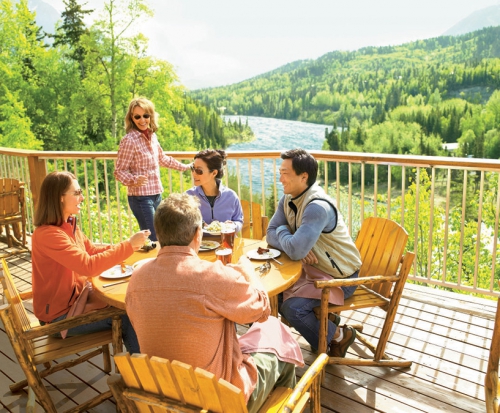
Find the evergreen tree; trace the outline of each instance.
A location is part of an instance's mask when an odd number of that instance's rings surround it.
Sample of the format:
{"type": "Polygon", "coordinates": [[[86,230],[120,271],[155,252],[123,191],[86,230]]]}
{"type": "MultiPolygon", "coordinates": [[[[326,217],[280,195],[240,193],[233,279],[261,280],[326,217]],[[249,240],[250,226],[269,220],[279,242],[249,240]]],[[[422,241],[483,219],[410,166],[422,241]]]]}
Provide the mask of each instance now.
{"type": "Polygon", "coordinates": [[[325,128],[325,138],[327,142],[329,150],[335,151],[339,151],[340,149],[339,137],[336,125],[334,124],[333,128],[332,128],[331,132],[328,132],[328,128],[325,128]]]}
{"type": "Polygon", "coordinates": [[[90,14],[95,10],[85,9],[82,8],[88,3],[80,4],[75,0],[63,0],[65,5],[65,9],[61,15],[63,22],[61,26],[58,29],[55,35],[48,35],[54,39],[53,46],[64,45],[68,45],[71,51],[69,55],[75,61],[79,62],[83,76],[83,65],[85,50],[80,41],[82,36],[88,32],[84,22],[84,17],[89,14],[90,14]]]}
{"type": "MultiPolygon", "coordinates": [[[[27,43],[29,47],[26,47],[22,56],[21,55],[22,63],[22,75],[25,81],[34,83],[38,81],[37,71],[35,66],[36,54],[35,50],[39,47],[43,45],[43,40],[45,36],[42,32],[41,28],[37,25],[34,14],[27,10],[25,15],[28,19],[22,29],[24,32],[24,39],[27,43]]],[[[21,9],[25,9],[26,3],[21,3],[21,9]]]]}
{"type": "Polygon", "coordinates": [[[485,135],[483,131],[476,139],[475,149],[474,153],[474,157],[479,158],[483,158],[485,154],[485,150],[484,146],[485,140],[485,135]]]}

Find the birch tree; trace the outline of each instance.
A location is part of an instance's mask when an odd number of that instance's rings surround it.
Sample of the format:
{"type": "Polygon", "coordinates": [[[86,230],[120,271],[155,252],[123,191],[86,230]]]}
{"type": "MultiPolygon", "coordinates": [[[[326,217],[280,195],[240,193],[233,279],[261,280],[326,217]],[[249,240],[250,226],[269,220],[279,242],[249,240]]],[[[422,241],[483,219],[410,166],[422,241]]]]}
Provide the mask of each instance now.
{"type": "Polygon", "coordinates": [[[98,72],[94,74],[94,81],[102,80],[104,86],[98,91],[105,94],[109,100],[111,123],[111,134],[113,141],[117,143],[117,127],[119,107],[119,102],[127,100],[130,83],[134,80],[128,78],[131,61],[130,57],[133,53],[133,47],[141,36],[137,31],[135,25],[139,21],[143,22],[147,17],[152,17],[153,13],[144,0],[109,0],[104,3],[104,12],[95,22],[91,29],[87,45],[90,49],[88,66],[92,66],[92,60],[98,64],[98,72]],[[95,79],[96,75],[102,79],[95,79]]]}

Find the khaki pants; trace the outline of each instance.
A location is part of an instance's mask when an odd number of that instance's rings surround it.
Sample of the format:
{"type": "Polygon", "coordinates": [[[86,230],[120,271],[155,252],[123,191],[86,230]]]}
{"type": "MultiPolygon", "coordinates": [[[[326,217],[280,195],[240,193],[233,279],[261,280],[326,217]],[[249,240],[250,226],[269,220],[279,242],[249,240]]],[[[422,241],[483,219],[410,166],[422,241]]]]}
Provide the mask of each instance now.
{"type": "Polygon", "coordinates": [[[254,413],[258,411],[275,387],[285,387],[292,388],[296,385],[295,364],[280,361],[273,353],[251,353],[258,370],[258,376],[256,386],[248,401],[247,406],[249,413],[254,413]]]}

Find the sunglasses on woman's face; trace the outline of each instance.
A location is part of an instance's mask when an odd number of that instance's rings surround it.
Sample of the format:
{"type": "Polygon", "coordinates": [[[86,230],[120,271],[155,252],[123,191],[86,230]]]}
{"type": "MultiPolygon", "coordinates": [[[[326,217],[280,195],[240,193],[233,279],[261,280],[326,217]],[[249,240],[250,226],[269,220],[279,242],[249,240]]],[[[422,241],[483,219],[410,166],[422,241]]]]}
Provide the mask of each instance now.
{"type": "Polygon", "coordinates": [[[151,115],[149,114],[143,114],[142,116],[140,115],[135,115],[132,117],[136,120],[142,119],[141,118],[141,117],[145,119],[149,119],[151,115]]]}
{"type": "Polygon", "coordinates": [[[83,192],[81,188],[77,190],[72,192],[65,193],[64,195],[69,194],[76,196],[82,196],[83,194],[83,192]]]}
{"type": "Polygon", "coordinates": [[[198,175],[202,175],[204,174],[204,170],[201,168],[197,168],[192,165],[190,167],[192,172],[198,175]]]}

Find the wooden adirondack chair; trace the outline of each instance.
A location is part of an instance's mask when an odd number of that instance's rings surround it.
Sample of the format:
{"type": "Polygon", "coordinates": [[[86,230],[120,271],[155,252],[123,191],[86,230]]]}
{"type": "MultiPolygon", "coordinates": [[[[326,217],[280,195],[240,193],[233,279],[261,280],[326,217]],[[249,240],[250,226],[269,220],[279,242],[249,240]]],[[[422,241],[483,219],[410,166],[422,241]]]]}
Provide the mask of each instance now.
{"type": "MultiPolygon", "coordinates": [[[[212,373],[177,361],[171,361],[157,357],[150,358],[146,355],[122,353],[114,357],[120,372],[109,377],[108,383],[119,407],[122,412],[149,412],[149,406],[153,407],[154,412],[205,412],[228,413],[246,413],[247,409],[244,396],[241,390],[223,379],[217,380],[212,373]]],[[[320,380],[321,373],[328,360],[327,354],[321,354],[304,374],[294,389],[276,388],[258,412],[302,412],[310,399],[312,413],[320,413],[320,380]],[[311,394],[307,391],[311,388],[311,394]]]]}
{"type": "MultiPolygon", "coordinates": [[[[111,362],[109,348],[109,343],[113,344],[114,354],[122,351],[121,327],[121,320],[120,316],[124,311],[109,307],[41,326],[37,322],[32,324],[28,317],[22,299],[32,298],[30,293],[23,293],[22,298],[16,288],[6,262],[3,258],[1,262],[0,279],[7,304],[0,306],[0,316],[19,363],[27,379],[11,385],[10,389],[13,393],[29,386],[28,395],[28,405],[25,411],[32,412],[35,408],[35,396],[46,412],[57,413],[57,410],[42,380],[51,374],[84,362],[103,352],[105,372],[111,372],[111,362]],[[101,320],[113,316],[113,330],[68,337],[64,339],[50,336],[63,330],[79,325],[101,320]],[[82,356],[66,361],[60,361],[51,367],[51,361],[73,355],[84,352],[82,356]],[[38,370],[42,363],[46,369],[38,370]]],[[[66,413],[81,412],[99,404],[110,397],[112,392],[108,391],[66,411],[66,413]]]]}
{"type": "Polygon", "coordinates": [[[241,232],[243,238],[262,239],[266,235],[267,231],[268,221],[269,223],[268,217],[262,214],[261,209],[261,205],[258,203],[242,200],[241,202],[244,216],[243,225],[241,232]]]}
{"type": "Polygon", "coordinates": [[[499,368],[500,344],[500,299],[497,303],[497,308],[493,333],[492,337],[489,357],[485,380],[485,391],[486,413],[498,413],[499,409],[500,387],[498,370],[499,368]]]}
{"type": "MultiPolygon", "coordinates": [[[[316,288],[322,289],[321,307],[315,309],[316,314],[320,321],[319,352],[326,352],[328,346],[327,339],[328,317],[329,313],[339,313],[343,311],[374,307],[379,307],[386,311],[386,316],[377,346],[374,345],[358,330],[356,338],[368,347],[374,354],[373,359],[359,359],[335,357],[330,357],[329,364],[402,367],[410,367],[412,362],[404,360],[393,360],[385,354],[385,349],[394,321],[401,296],[415,256],[411,251],[403,254],[409,234],[396,222],[387,219],[371,217],[364,221],[355,243],[361,255],[362,263],[358,279],[339,279],[315,282],[316,288]],[[333,287],[340,287],[344,285],[359,285],[353,296],[345,300],[344,305],[336,306],[328,304],[329,290],[333,287]]],[[[363,328],[355,327],[360,330],[363,328]]]]}
{"type": "MultiPolygon", "coordinates": [[[[14,233],[19,232],[16,225],[20,225],[21,231],[19,235],[21,244],[24,250],[26,249],[27,240],[26,235],[26,223],[25,202],[24,183],[18,181],[20,180],[5,178],[0,178],[0,226],[5,226],[7,244],[9,248],[14,244],[12,235],[10,233],[10,227],[12,224],[12,229],[14,233]]],[[[22,249],[18,252],[24,252],[22,249]]]]}

